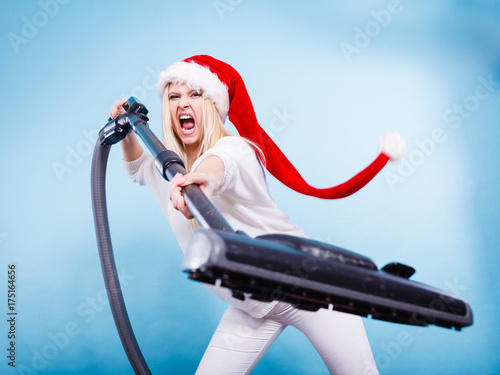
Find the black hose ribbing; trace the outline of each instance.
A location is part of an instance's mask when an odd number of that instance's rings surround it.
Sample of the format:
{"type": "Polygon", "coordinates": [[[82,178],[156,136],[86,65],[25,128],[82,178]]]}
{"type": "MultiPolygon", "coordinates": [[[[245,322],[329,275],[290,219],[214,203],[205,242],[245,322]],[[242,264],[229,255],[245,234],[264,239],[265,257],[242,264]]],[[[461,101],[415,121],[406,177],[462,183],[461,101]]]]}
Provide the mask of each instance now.
{"type": "Polygon", "coordinates": [[[151,374],[142,354],[132,329],[124,301],[120,285],[112,248],[107,212],[105,183],[107,163],[111,145],[102,146],[98,138],[93,155],[91,173],[91,190],[94,221],[97,241],[100,259],[107,293],[112,313],[121,341],[135,374],[146,375],[151,374]]]}

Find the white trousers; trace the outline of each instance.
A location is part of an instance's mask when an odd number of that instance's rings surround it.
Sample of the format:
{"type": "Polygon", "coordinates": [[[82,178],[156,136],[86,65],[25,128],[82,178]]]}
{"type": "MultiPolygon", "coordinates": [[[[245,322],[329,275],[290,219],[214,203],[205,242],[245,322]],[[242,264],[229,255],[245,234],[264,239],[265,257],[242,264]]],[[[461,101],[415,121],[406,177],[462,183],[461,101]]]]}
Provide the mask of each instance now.
{"type": "Polygon", "coordinates": [[[197,369],[196,375],[222,375],[249,374],[254,368],[270,346],[288,325],[295,327],[305,334],[325,363],[331,374],[348,375],[369,375],[378,373],[364,327],[362,320],[359,316],[323,309],[313,312],[300,310],[280,301],[272,311],[264,317],[259,319],[254,318],[242,310],[229,306],[222,318],[197,369]]]}

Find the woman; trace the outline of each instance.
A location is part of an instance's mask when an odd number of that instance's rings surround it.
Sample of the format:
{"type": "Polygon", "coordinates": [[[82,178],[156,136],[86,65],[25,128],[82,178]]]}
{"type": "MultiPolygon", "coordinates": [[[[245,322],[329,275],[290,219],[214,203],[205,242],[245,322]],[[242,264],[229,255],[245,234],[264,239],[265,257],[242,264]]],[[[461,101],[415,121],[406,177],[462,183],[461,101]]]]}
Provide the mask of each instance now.
{"type": "MultiPolygon", "coordinates": [[[[158,87],[163,105],[163,134],[165,147],[174,151],[184,160],[188,174],[175,176],[170,182],[165,181],[155,169],[153,158],[143,152],[133,133],[121,142],[124,165],[132,180],[151,189],[169,221],[183,251],[195,226],[191,214],[182,196],[182,186],[197,183],[233,228],[241,230],[253,237],[270,233],[281,233],[305,237],[301,228],[290,222],[288,217],[280,211],[270,196],[262,164],[283,183],[299,192],[324,198],[337,198],[349,195],[361,188],[385,165],[391,153],[386,148],[372,164],[346,183],[333,188],[317,189],[309,186],[258,124],[250,99],[240,76],[230,65],[209,56],[194,56],[169,67],[161,73],[158,87]],[[242,137],[230,134],[222,125],[228,116],[242,137]]],[[[207,286],[215,295],[230,303],[198,367],[197,374],[249,374],[286,326],[293,325],[306,335],[323,359],[331,374],[377,374],[377,371],[361,318],[357,316],[323,309],[313,312],[299,310],[284,302],[262,302],[250,299],[242,301],[232,297],[229,289],[213,286],[207,286]]],[[[111,108],[111,116],[116,117],[123,112],[122,104],[126,101],[122,100],[111,108]]],[[[396,148],[400,146],[398,136],[388,139],[396,148]]]]}

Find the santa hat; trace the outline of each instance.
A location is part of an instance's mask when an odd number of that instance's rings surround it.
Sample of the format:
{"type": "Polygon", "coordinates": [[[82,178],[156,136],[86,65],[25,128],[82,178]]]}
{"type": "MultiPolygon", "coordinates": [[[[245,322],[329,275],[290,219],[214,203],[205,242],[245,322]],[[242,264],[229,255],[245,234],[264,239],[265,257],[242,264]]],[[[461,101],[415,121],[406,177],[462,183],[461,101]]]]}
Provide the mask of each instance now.
{"type": "Polygon", "coordinates": [[[214,103],[223,121],[228,117],[241,136],[251,140],[262,150],[266,163],[266,167],[273,176],[292,189],[303,194],[326,199],[336,199],[349,196],[363,187],[384,167],[389,160],[397,160],[405,153],[405,143],[399,135],[394,133],[388,134],[382,138],[379,149],[380,153],[370,165],[349,180],[337,186],[326,188],[316,188],[309,185],[258,123],[253,106],[241,77],[235,69],[226,63],[206,55],[197,55],[176,63],[162,72],[157,86],[161,98],[168,83],[186,84],[190,87],[197,90],[201,89],[206,97],[214,103]]]}

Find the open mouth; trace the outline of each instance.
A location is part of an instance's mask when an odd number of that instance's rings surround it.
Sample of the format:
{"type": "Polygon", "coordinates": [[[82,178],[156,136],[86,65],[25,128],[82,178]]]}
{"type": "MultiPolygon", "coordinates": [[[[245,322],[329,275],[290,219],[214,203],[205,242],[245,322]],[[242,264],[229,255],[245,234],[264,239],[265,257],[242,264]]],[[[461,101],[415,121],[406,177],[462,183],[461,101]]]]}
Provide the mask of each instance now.
{"type": "Polygon", "coordinates": [[[181,115],[179,118],[180,121],[181,131],[183,135],[191,135],[195,130],[195,123],[194,118],[190,115],[181,115]]]}

